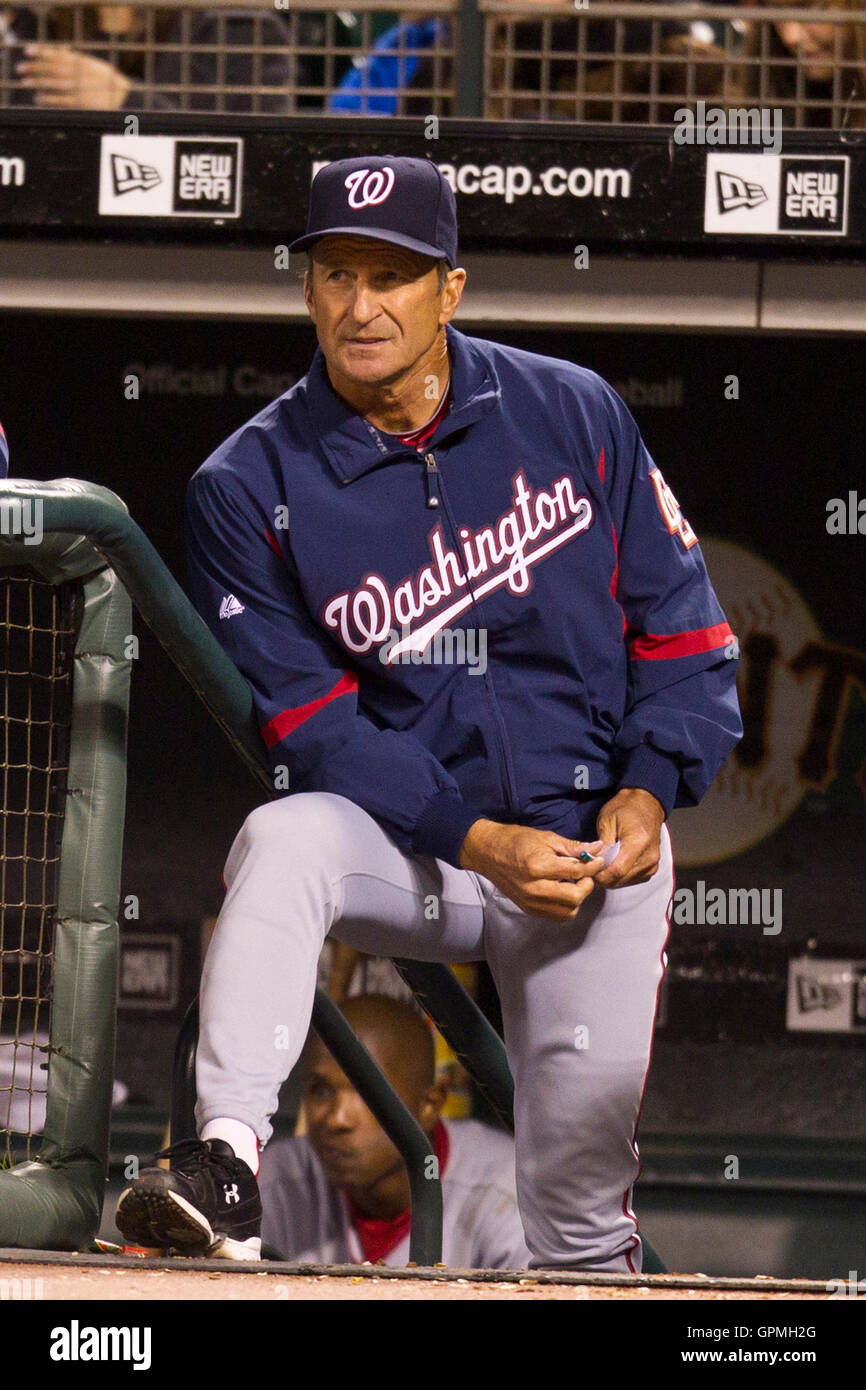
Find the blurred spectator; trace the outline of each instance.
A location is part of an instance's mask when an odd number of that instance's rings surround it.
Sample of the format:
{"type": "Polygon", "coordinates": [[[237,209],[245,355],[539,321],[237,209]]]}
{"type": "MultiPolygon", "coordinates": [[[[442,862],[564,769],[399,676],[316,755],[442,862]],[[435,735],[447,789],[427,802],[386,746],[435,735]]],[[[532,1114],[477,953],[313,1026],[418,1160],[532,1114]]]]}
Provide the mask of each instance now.
{"type": "MultiPolygon", "coordinates": [[[[342,88],[343,81],[365,62],[363,54],[379,48],[379,40],[385,32],[395,27],[397,16],[391,11],[366,11],[358,13],[347,10],[325,12],[295,11],[294,18],[297,25],[298,44],[304,48],[304,85],[312,90],[298,92],[297,109],[360,110],[365,109],[352,104],[351,96],[346,107],[331,105],[334,93],[342,88]]],[[[351,82],[347,90],[351,92],[351,82]]]]}
{"type": "MultiPolygon", "coordinates": [[[[429,96],[422,97],[423,113],[401,102],[401,94],[414,87],[429,88],[437,82],[434,61],[425,51],[435,46],[448,47],[451,41],[452,26],[447,19],[423,18],[398,22],[382,34],[376,42],[372,53],[362,59],[356,60],[328,102],[328,109],[333,112],[352,112],[362,114],[426,114],[431,100],[429,96]]],[[[447,88],[451,82],[451,59],[442,59],[447,66],[438,81],[447,88]]]]}
{"type": "Polygon", "coordinates": [[[21,85],[10,103],[77,109],[137,109],[280,113],[290,110],[288,88],[300,78],[288,48],[290,33],[284,18],[264,10],[174,10],[128,6],[90,6],[54,8],[48,15],[49,42],[38,42],[35,16],[25,10],[12,11],[9,21],[14,47],[7,36],[10,76],[21,85]],[[257,93],[232,88],[270,89],[257,93]],[[170,90],[182,84],[186,92],[170,90]],[[216,89],[227,92],[221,100],[216,89]]]}
{"type": "MultiPolygon", "coordinates": [[[[751,22],[748,26],[736,86],[737,99],[751,105],[782,105],[784,124],[825,127],[839,125],[866,128],[866,25],[859,23],[805,23],[790,21],[773,24],[751,22]],[[797,119],[796,103],[804,100],[810,104],[803,112],[805,119],[797,119]],[[844,108],[850,104],[843,117],[834,116],[833,103],[844,108]]],[[[816,0],[809,8],[830,8],[854,12],[864,8],[860,0],[816,0]]],[[[747,5],[746,10],[762,7],[747,5]]],[[[795,7],[803,0],[794,0],[795,7]]]]}
{"type": "Polygon", "coordinates": [[[8,476],[9,464],[9,451],[8,442],[1,422],[0,424],[0,478],[4,478],[8,476]]]}
{"type": "MultiPolygon", "coordinates": [[[[410,1192],[407,1172],[396,1150],[350,1082],[321,1043],[312,1035],[308,1045],[305,1096],[306,1134],[273,1141],[263,1150],[259,1179],[263,1208],[262,1239],[269,1251],[280,1259],[319,1263],[382,1262],[389,1265],[406,1264],[409,1258],[410,1192]]],[[[529,1259],[516,1202],[513,1141],[508,1135],[473,1120],[441,1120],[447,1087],[435,1079],[432,1034],[424,1021],[407,1003],[383,996],[371,995],[350,998],[343,1010],[357,1034],[426,1133],[438,1158],[443,1194],[443,1262],[456,1268],[525,1268],[529,1259]]]]}
{"type": "Polygon", "coordinates": [[[490,32],[492,88],[485,113],[487,117],[521,119],[532,117],[608,122],[645,122],[651,118],[658,123],[671,123],[675,111],[698,100],[721,97],[724,87],[724,51],[711,41],[696,37],[686,20],[604,20],[596,13],[582,17],[500,20],[490,32]],[[650,100],[657,102],[651,114],[650,100]]]}
{"type": "MultiPolygon", "coordinates": [[[[534,118],[563,119],[647,121],[651,91],[674,98],[658,106],[654,119],[671,122],[674,110],[697,99],[720,97],[724,85],[723,50],[710,41],[696,37],[688,21],[608,20],[596,14],[580,18],[570,13],[563,17],[494,19],[486,30],[492,83],[484,112],[485,118],[534,118]],[[609,98],[615,89],[623,94],[618,107],[609,98]],[[655,64],[641,56],[653,51],[655,41],[655,64]],[[614,62],[610,56],[618,51],[624,57],[614,62]],[[588,97],[581,112],[577,98],[588,97]],[[584,56],[578,57],[582,37],[584,56]]],[[[367,114],[425,115],[438,107],[432,92],[453,91],[453,64],[448,54],[434,51],[454,48],[453,28],[448,18],[416,15],[397,24],[380,37],[373,51],[347,74],[329,102],[329,110],[367,114]]]]}

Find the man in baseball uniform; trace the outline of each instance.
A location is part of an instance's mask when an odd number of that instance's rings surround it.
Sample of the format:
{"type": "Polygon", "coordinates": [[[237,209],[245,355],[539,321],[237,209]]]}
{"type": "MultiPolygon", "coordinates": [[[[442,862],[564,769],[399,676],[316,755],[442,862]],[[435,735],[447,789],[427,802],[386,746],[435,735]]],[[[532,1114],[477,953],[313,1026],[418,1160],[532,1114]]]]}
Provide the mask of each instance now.
{"type": "MultiPolygon", "coordinates": [[[[327,1049],[313,1034],[307,1047],[304,1099],[306,1133],[273,1141],[263,1150],[259,1183],[263,1208],[262,1239],[277,1258],[294,1262],[336,1264],[362,1261],[404,1266],[409,1260],[410,1194],[408,1176],[400,1155],[327,1049]]],[[[429,1138],[439,1163],[443,1204],[442,1262],[455,1268],[523,1269],[529,1261],[516,1199],[514,1145],[510,1136],[476,1120],[442,1120],[441,1113],[448,1085],[436,1080],[433,1035],[427,1021],[407,1002],[372,993],[349,998],[343,1011],[357,1034],[429,1138]]]]}
{"type": "Polygon", "coordinates": [[[533,1267],[623,1272],[640,1269],[641,1243],[630,1197],[639,1168],[636,1132],[649,1058],[673,880],[667,814],[698,802],[742,733],[735,683],[737,646],[709,581],[696,536],[646,449],[626,405],[598,375],[570,363],[461,334],[452,324],[467,277],[458,265],[455,196],[432,160],[387,156],[333,161],[313,180],[307,231],[289,249],[309,251],[304,294],[320,343],[305,377],[231,436],[192,477],[187,506],[189,572],[196,607],[248,680],[280,797],[247,817],[225,862],[226,896],[203,971],[197,1075],[199,1137],[174,1150],[172,1171],[149,1170],[122,1195],[117,1224],[132,1243],[250,1259],[260,1252],[258,1166],[282,1083],[300,1054],[310,1021],[318,955],[328,933],[366,952],[444,962],[488,960],[501,999],[506,1047],[514,1077],[518,1200],[533,1267]]]}

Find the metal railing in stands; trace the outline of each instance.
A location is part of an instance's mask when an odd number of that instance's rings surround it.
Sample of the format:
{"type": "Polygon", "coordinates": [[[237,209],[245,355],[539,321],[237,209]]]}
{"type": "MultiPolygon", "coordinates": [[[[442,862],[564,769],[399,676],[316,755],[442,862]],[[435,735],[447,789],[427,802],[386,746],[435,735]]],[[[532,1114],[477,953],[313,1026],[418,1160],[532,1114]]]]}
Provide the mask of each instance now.
{"type": "Polygon", "coordinates": [[[223,0],[196,6],[177,0],[106,8],[59,0],[6,14],[0,25],[0,106],[59,105],[72,109],[171,110],[275,115],[332,112],[374,115],[458,116],[608,122],[669,123],[677,110],[698,104],[777,108],[789,127],[866,127],[866,9],[672,3],[511,3],[498,0],[408,0],[396,10],[384,0],[303,0],[223,0]],[[20,61],[38,63],[29,74],[17,71],[20,61]],[[41,47],[36,56],[22,53],[31,42],[41,47]]]}
{"type": "Polygon", "coordinates": [[[564,119],[573,121],[670,123],[676,110],[698,106],[779,108],[785,125],[800,127],[866,126],[866,8],[634,3],[589,4],[589,8],[523,1],[479,0],[485,23],[485,115],[500,118],[564,119]]]}

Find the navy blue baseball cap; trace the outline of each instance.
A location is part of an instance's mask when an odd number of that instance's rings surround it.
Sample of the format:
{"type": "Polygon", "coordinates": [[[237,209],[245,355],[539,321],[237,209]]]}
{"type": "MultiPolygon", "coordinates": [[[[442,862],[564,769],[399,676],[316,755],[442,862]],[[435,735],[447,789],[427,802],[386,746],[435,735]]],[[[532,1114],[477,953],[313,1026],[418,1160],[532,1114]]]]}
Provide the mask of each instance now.
{"type": "Polygon", "coordinates": [[[430,159],[386,155],[335,160],[320,170],[312,181],[306,234],[289,244],[289,252],[301,251],[326,235],[349,234],[389,242],[446,261],[451,270],[456,266],[457,250],[456,198],[448,182],[430,159]]]}

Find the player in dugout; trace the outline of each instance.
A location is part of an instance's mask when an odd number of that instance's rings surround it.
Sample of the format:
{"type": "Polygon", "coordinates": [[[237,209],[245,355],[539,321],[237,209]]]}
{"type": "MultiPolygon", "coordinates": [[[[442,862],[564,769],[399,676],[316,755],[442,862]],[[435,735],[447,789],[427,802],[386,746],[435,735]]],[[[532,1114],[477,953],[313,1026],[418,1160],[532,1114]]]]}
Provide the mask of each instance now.
{"type": "Polygon", "coordinates": [[[225,861],[226,894],[203,969],[196,1075],[198,1137],[171,1147],[171,1170],[148,1169],[120,1195],[116,1224],[131,1243],[252,1261],[260,1256],[259,1158],[283,1082],[300,1056],[311,1020],[318,957],[328,935],[371,954],[452,963],[487,960],[499,994],[514,1085],[517,1192],[531,1268],[638,1272],[643,1250],[631,1193],[640,1168],[636,1140],[663,967],[674,872],[667,814],[699,801],[742,733],[735,681],[738,652],[691,528],[620,397],[595,373],[570,362],[460,333],[452,323],[468,276],[457,260],[456,200],[433,160],[387,155],[331,161],[313,179],[307,229],[288,249],[309,252],[304,296],[320,342],[307,375],[230,437],[193,476],[187,495],[188,566],[194,603],[248,682],[279,795],[247,817],[225,861]]]}
{"type": "MultiPolygon", "coordinates": [[[[303,1106],[307,1133],[272,1141],[263,1151],[259,1183],[263,1208],[262,1237],[264,1247],[273,1257],[289,1261],[334,1264],[368,1261],[404,1266],[409,1260],[410,1192],[407,1170],[397,1151],[344,1073],[314,1033],[307,1043],[303,1106]]],[[[443,1263],[452,1267],[514,1269],[526,1268],[529,1260],[517,1204],[513,1142],[509,1136],[480,1121],[443,1119],[440,1113],[447,1097],[447,1084],[435,1078],[433,1031],[423,1017],[404,1000],[373,994],[355,996],[345,1002],[342,1012],[431,1141],[438,1161],[443,1200],[443,1263]]]]}

